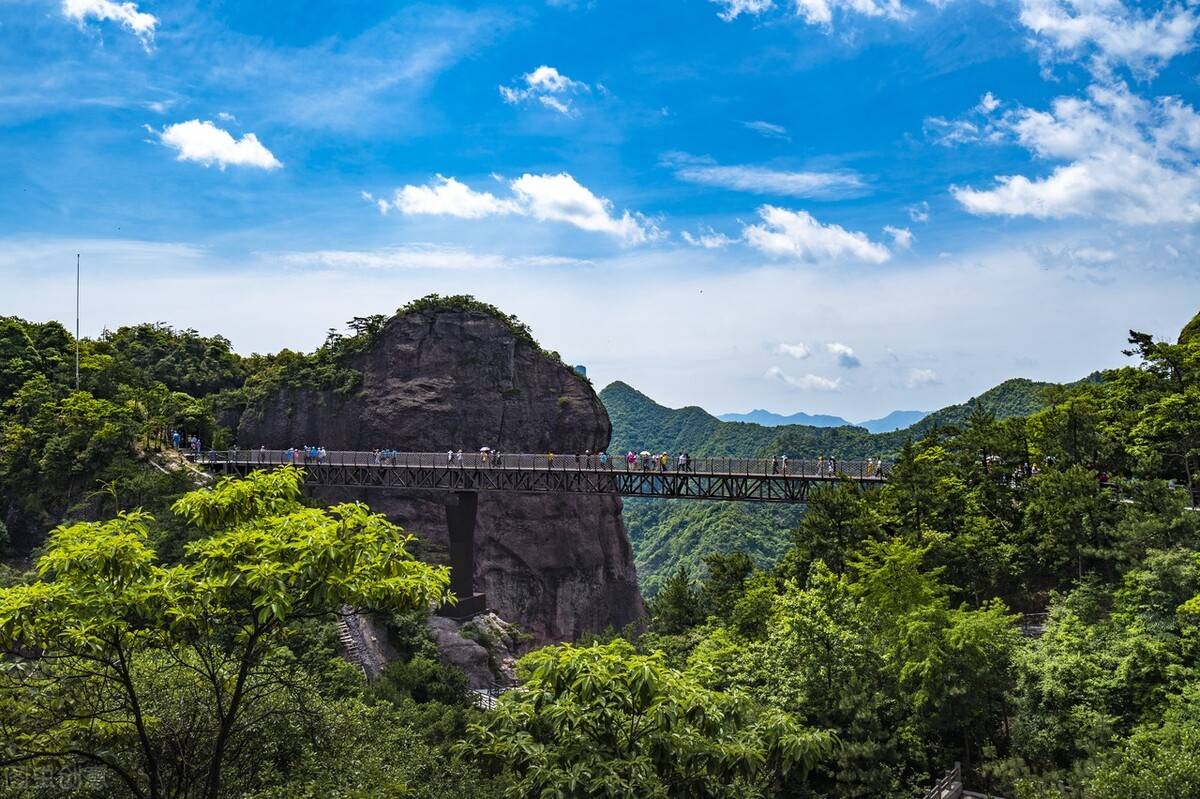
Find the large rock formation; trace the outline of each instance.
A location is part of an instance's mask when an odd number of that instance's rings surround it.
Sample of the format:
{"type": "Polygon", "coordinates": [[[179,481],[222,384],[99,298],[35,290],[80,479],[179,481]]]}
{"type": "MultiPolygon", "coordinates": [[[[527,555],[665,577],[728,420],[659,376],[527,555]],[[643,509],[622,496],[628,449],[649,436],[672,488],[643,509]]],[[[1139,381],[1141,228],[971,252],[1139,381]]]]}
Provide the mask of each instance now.
{"type": "MultiPolygon", "coordinates": [[[[362,372],[361,388],[351,394],[286,385],[245,410],[237,429],[241,446],[281,448],[311,444],[334,450],[370,450],[376,448],[432,452],[488,446],[507,452],[581,452],[606,448],[612,428],[606,412],[591,386],[501,318],[478,310],[435,310],[403,314],[388,321],[365,351],[345,358],[342,365],[362,372]]],[[[618,628],[641,618],[644,612],[617,496],[549,496],[485,493],[480,496],[476,532],[476,590],[486,592],[491,609],[533,634],[538,643],[569,639],[610,626],[618,628]]],[[[355,494],[326,491],[327,499],[357,497],[402,524],[406,529],[442,548],[447,544],[444,497],[436,493],[363,492],[355,494]]]]}

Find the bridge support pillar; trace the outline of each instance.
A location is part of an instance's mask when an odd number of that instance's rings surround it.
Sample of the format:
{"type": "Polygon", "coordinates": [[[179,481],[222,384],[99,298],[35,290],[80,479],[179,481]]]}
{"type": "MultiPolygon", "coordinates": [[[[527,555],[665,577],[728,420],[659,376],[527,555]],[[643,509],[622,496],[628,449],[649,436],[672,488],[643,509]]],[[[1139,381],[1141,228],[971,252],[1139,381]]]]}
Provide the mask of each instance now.
{"type": "Polygon", "coordinates": [[[473,491],[461,491],[448,494],[446,498],[446,510],[449,538],[449,548],[451,575],[451,590],[458,600],[457,604],[444,606],[438,611],[439,615],[455,618],[467,618],[486,611],[486,596],[474,591],[474,575],[475,559],[474,536],[478,498],[478,493],[473,491]]]}

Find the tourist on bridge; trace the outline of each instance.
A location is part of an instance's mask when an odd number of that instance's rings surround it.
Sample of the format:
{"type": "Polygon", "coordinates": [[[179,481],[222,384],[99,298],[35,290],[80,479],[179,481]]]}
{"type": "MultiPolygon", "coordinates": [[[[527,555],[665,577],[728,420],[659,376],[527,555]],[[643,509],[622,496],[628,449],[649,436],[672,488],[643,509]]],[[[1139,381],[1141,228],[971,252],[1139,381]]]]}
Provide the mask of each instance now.
{"type": "Polygon", "coordinates": [[[461,468],[464,464],[463,459],[463,449],[459,448],[454,455],[456,465],[461,468]]]}
{"type": "Polygon", "coordinates": [[[780,463],[781,473],[786,476],[789,472],[789,460],[787,454],[780,455],[780,463]]]}
{"type": "Polygon", "coordinates": [[[658,458],[659,470],[664,473],[667,471],[670,459],[668,452],[662,452],[658,458]]]}
{"type": "Polygon", "coordinates": [[[452,465],[454,460],[454,451],[455,450],[451,449],[447,451],[447,465],[452,465]]]}
{"type": "Polygon", "coordinates": [[[632,470],[636,462],[636,457],[632,450],[628,451],[626,456],[627,470],[632,470]]]}
{"type": "Polygon", "coordinates": [[[599,468],[603,469],[607,469],[609,465],[609,454],[605,451],[601,451],[598,456],[599,468]]]}

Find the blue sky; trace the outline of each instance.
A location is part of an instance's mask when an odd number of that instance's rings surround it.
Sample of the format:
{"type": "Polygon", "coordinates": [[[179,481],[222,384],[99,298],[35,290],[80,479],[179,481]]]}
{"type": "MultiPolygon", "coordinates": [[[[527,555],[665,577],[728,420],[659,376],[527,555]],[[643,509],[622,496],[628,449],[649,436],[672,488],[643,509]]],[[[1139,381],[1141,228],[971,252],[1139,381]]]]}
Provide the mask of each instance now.
{"type": "Polygon", "coordinates": [[[669,405],[696,403],[716,412],[762,407],[867,418],[897,408],[933,408],[965,398],[1009,376],[1067,380],[1122,361],[1119,351],[1130,326],[1169,337],[1200,308],[1200,116],[1196,112],[1200,8],[1183,4],[1124,4],[1119,0],[756,0],[491,4],[114,2],[110,0],[0,0],[0,313],[70,320],[75,251],[84,254],[84,333],[144,319],[226,334],[241,352],[312,348],[350,316],[391,310],[424,293],[472,293],[524,318],[545,345],[588,367],[598,386],[622,378],[669,405]]]}

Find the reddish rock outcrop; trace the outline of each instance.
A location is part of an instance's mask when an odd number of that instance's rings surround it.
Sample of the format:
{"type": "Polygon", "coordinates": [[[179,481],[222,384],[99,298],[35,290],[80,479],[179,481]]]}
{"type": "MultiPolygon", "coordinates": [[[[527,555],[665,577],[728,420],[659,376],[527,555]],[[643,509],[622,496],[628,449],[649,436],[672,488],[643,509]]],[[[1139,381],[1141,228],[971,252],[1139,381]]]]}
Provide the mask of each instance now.
{"type": "MultiPolygon", "coordinates": [[[[432,452],[488,446],[507,452],[581,452],[606,448],[612,430],[607,413],[589,384],[492,314],[472,310],[410,312],[387,322],[366,351],[346,359],[343,365],[362,372],[361,388],[350,394],[285,386],[245,410],[238,425],[238,442],[243,446],[278,448],[311,444],[334,450],[368,450],[376,448],[432,452]]],[[[644,616],[619,498],[594,496],[545,496],[487,493],[480,496],[476,530],[476,589],[486,593],[491,609],[533,634],[539,643],[569,639],[610,626],[619,628],[644,616]]],[[[361,492],[354,494],[329,491],[321,495],[330,499],[357,498],[394,519],[409,531],[444,549],[447,537],[443,497],[435,493],[361,492]]]]}

